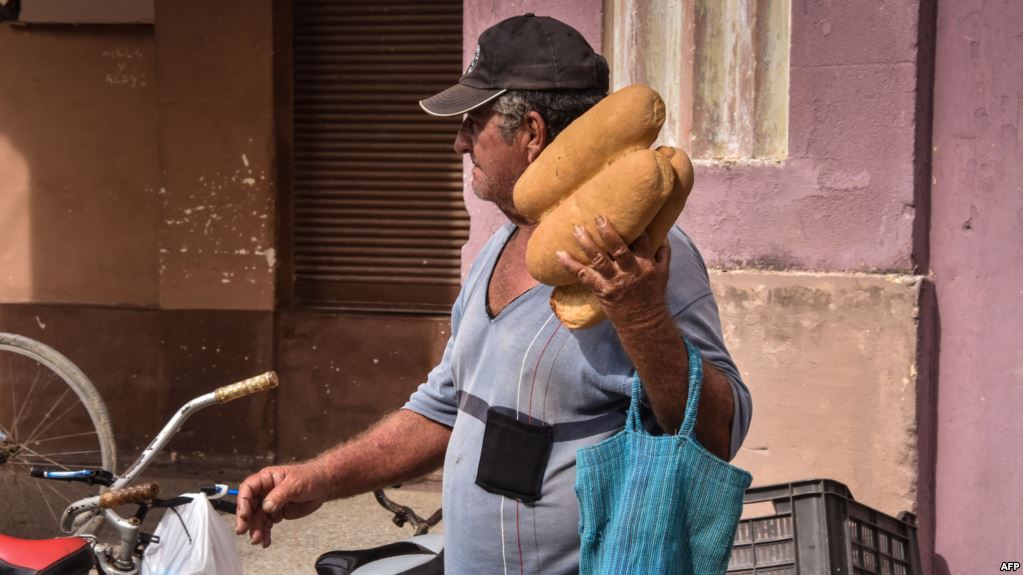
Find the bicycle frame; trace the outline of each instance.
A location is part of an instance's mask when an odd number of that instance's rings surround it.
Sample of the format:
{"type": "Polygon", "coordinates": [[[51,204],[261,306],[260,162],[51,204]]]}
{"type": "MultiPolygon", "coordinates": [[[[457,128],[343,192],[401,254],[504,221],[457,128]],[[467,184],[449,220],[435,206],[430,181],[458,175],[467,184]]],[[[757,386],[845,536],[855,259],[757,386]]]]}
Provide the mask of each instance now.
{"type": "MultiPolygon", "coordinates": [[[[134,518],[124,519],[112,508],[117,504],[136,502],[129,497],[121,500],[110,495],[120,493],[137,478],[150,464],[191,415],[200,410],[213,405],[222,403],[278,386],[278,377],[271,371],[261,375],[221,388],[191,400],[180,408],[124,473],[116,478],[109,492],[76,501],[67,507],[61,519],[61,529],[67,533],[81,533],[87,528],[97,528],[104,522],[108,522],[117,533],[120,542],[109,558],[106,547],[87,534],[78,536],[91,538],[97,561],[104,572],[126,575],[135,575],[139,569],[134,559],[141,523],[134,518]],[[93,515],[76,527],[76,518],[88,512],[93,515]],[[95,515],[96,510],[101,510],[101,515],[95,515]]],[[[144,499],[146,494],[144,490],[139,492],[144,499]]]]}

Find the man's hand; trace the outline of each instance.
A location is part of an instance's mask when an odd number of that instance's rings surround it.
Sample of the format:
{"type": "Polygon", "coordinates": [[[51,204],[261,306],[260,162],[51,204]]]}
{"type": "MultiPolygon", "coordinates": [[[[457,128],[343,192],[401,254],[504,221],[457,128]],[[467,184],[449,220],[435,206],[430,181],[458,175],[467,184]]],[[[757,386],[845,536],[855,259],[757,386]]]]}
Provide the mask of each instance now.
{"type": "Polygon", "coordinates": [[[649,235],[645,232],[636,239],[630,248],[609,222],[600,215],[595,220],[600,242],[594,240],[583,226],[574,226],[575,240],[591,261],[588,266],[577,261],[565,252],[559,251],[556,256],[561,264],[579,278],[580,282],[590,288],[599,300],[609,320],[617,327],[631,323],[661,320],[666,311],[665,293],[669,272],[670,249],[667,243],[655,251],[649,235]]]}
{"type": "Polygon", "coordinates": [[[260,544],[265,548],[271,544],[271,532],[273,525],[284,519],[295,519],[308,515],[320,507],[329,497],[329,479],[323,466],[314,460],[297,465],[267,467],[247,478],[240,486],[237,500],[236,533],[240,535],[249,532],[251,545],[260,544]]]}

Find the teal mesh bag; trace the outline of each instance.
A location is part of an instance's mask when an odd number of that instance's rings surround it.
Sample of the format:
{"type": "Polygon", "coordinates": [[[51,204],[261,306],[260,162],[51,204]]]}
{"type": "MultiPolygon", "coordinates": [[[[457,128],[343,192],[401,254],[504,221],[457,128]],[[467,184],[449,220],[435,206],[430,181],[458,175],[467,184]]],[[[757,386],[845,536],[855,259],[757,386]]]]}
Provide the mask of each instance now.
{"type": "Polygon", "coordinates": [[[631,401],[624,430],[600,443],[577,451],[577,477],[575,487],[580,506],[580,574],[585,575],[631,574],[638,575],[711,575],[725,573],[743,503],[743,495],[752,478],[748,472],[733,466],[713,455],[696,441],[694,430],[703,376],[701,353],[686,341],[689,359],[689,392],[683,424],[677,435],[652,436],[642,426],[639,413],[643,392],[638,374],[634,379],[631,401]]]}

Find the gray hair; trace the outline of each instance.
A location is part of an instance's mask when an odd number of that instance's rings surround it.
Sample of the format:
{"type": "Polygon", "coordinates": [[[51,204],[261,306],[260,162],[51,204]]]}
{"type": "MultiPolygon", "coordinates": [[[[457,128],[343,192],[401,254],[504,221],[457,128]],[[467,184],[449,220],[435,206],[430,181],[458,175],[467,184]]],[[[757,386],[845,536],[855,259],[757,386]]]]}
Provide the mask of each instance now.
{"type": "Polygon", "coordinates": [[[574,120],[606,96],[606,91],[598,90],[514,90],[502,94],[493,104],[493,110],[502,116],[500,126],[503,138],[507,141],[511,141],[517,131],[522,127],[526,114],[531,111],[537,111],[546,123],[549,141],[553,141],[556,136],[574,120]]]}

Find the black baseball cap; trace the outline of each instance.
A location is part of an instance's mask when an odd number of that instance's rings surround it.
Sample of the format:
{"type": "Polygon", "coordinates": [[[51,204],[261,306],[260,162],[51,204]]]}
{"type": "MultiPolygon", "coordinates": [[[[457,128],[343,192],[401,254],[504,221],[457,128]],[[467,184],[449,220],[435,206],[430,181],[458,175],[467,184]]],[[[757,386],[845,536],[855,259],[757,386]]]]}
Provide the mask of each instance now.
{"type": "Polygon", "coordinates": [[[597,54],[577,30],[556,19],[527,13],[504,20],[480,34],[475,54],[466,71],[454,86],[419,102],[421,107],[429,114],[437,116],[453,116],[463,114],[489,102],[509,90],[575,90],[600,89],[606,92],[609,86],[608,67],[603,57],[597,54]]]}

